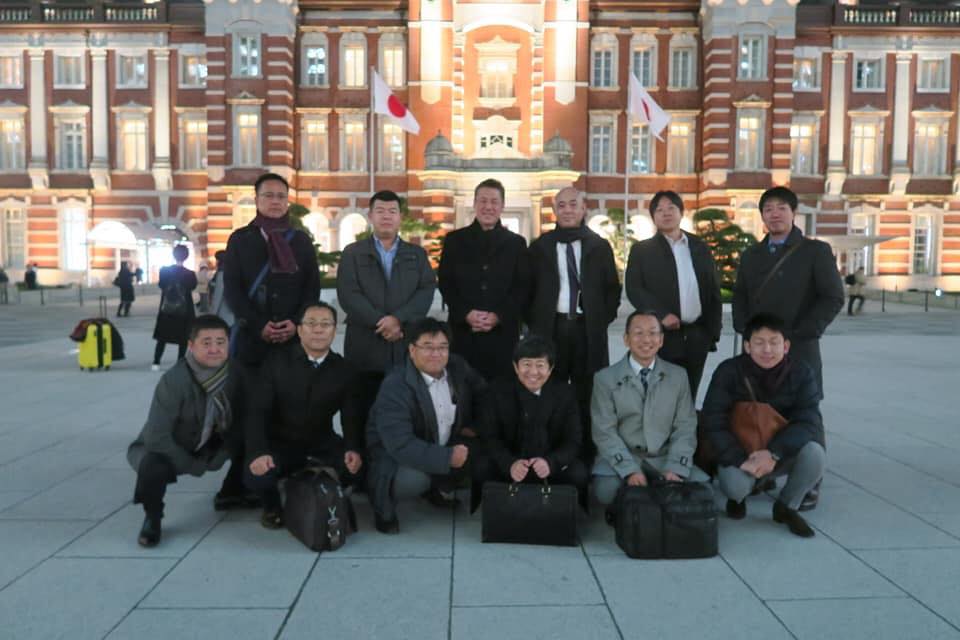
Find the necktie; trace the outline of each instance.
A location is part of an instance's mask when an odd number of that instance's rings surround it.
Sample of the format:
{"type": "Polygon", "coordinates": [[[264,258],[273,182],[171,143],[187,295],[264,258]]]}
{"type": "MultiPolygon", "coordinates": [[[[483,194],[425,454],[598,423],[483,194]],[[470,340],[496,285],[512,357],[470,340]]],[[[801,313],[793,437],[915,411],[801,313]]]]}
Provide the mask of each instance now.
{"type": "Polygon", "coordinates": [[[566,244],[566,254],[567,272],[569,288],[569,298],[568,317],[573,318],[577,315],[577,311],[580,289],[580,283],[577,270],[576,258],[572,241],[566,244]]]}
{"type": "Polygon", "coordinates": [[[650,368],[642,368],[640,372],[641,383],[643,387],[645,395],[648,390],[648,377],[650,372],[650,368]]]}

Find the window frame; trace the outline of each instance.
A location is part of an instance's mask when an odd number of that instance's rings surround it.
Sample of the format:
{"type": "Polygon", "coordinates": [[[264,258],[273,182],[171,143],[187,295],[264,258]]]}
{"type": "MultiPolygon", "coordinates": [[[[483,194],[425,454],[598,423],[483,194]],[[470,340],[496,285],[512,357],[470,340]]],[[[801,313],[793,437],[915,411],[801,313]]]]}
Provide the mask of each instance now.
{"type": "Polygon", "coordinates": [[[378,117],[378,123],[377,132],[378,136],[377,145],[378,155],[377,160],[378,172],[385,174],[402,174],[406,173],[406,138],[405,133],[401,127],[396,123],[382,117],[378,117]],[[396,129],[395,134],[399,137],[401,149],[400,155],[399,166],[395,166],[392,161],[388,167],[384,160],[391,154],[386,153],[387,149],[386,129],[391,127],[396,129]]]}
{"type": "Polygon", "coordinates": [[[857,93],[884,93],[886,90],[886,58],[884,55],[876,56],[871,56],[859,55],[854,57],[852,68],[853,78],[851,91],[857,93]],[[879,69],[876,75],[879,79],[879,86],[874,87],[860,86],[859,81],[861,77],[859,69],[860,64],[878,63],[879,69]]]}
{"type": "Polygon", "coordinates": [[[189,51],[191,52],[180,52],[179,57],[180,62],[179,66],[178,87],[182,89],[192,89],[205,88],[207,85],[207,79],[209,70],[205,53],[189,51]],[[198,71],[197,76],[199,82],[195,83],[185,81],[189,76],[188,71],[190,66],[189,61],[196,58],[198,71]],[[198,70],[202,68],[202,74],[198,70]]]}
{"type": "Polygon", "coordinates": [[[263,38],[261,33],[249,31],[239,31],[232,34],[232,43],[231,78],[262,78],[264,73],[263,62],[263,38]],[[241,53],[241,48],[245,40],[249,40],[255,42],[256,46],[256,62],[257,66],[256,73],[250,73],[248,68],[245,72],[245,68],[250,66],[252,57],[248,56],[244,57],[241,53]]]}
{"type": "Polygon", "coordinates": [[[884,171],[884,157],[883,150],[885,133],[884,126],[885,117],[880,115],[874,116],[851,116],[849,146],[850,151],[849,164],[849,171],[851,176],[858,177],[878,177],[886,175],[884,171]],[[862,173],[862,150],[861,155],[861,170],[857,171],[856,162],[857,158],[856,131],[857,126],[876,125],[876,137],[873,161],[876,170],[871,173],[862,173]]]}
{"type": "MultiPolygon", "coordinates": [[[[205,173],[209,165],[208,142],[208,126],[205,111],[201,110],[181,111],[178,116],[179,164],[179,172],[205,173]],[[190,151],[187,139],[191,132],[187,131],[189,124],[201,123],[205,126],[202,134],[204,141],[201,152],[202,161],[199,167],[188,166],[187,158],[190,151]]],[[[201,131],[196,133],[201,136],[201,131]]]]}
{"type": "Polygon", "coordinates": [[[252,105],[234,104],[232,118],[232,137],[233,141],[232,156],[232,167],[244,168],[259,167],[263,166],[263,117],[261,105],[252,105]],[[256,116],[256,124],[255,147],[250,154],[252,158],[248,161],[242,157],[243,151],[242,142],[242,127],[240,122],[241,116],[256,116]]]}
{"type": "Polygon", "coordinates": [[[23,269],[27,263],[27,203],[9,199],[0,204],[0,236],[2,236],[2,245],[0,245],[0,263],[8,268],[23,269]],[[15,235],[20,241],[14,244],[11,240],[15,235]],[[18,213],[18,219],[14,220],[13,213],[18,213]],[[17,232],[12,234],[13,227],[18,227],[17,232]],[[18,259],[14,258],[14,248],[18,259]]]}
{"type": "MultiPolygon", "coordinates": [[[[913,175],[926,178],[938,178],[947,177],[948,157],[948,148],[949,118],[940,116],[921,116],[914,113],[913,148],[913,154],[911,167],[913,175]],[[939,133],[935,136],[923,136],[927,138],[932,138],[938,145],[936,171],[932,172],[926,170],[922,172],[918,169],[920,162],[920,135],[919,128],[932,125],[939,127],[939,133]]],[[[925,165],[924,169],[929,169],[925,165]]],[[[925,156],[929,159],[929,155],[925,156]]]]}
{"type": "Polygon", "coordinates": [[[659,88],[658,81],[658,44],[655,38],[636,38],[631,42],[630,55],[630,71],[637,79],[641,86],[647,89],[657,90],[659,88]],[[650,77],[645,80],[638,72],[637,65],[637,61],[638,55],[647,57],[649,61],[649,73],[650,77]]]}
{"type": "Polygon", "coordinates": [[[301,48],[302,61],[301,78],[301,86],[313,88],[325,88],[330,86],[329,45],[325,38],[323,41],[312,41],[304,43],[301,48]],[[309,52],[312,50],[323,50],[323,58],[322,62],[324,70],[322,76],[322,81],[318,82],[312,82],[311,78],[319,74],[310,74],[310,57],[309,52]]]}
{"type": "Polygon", "coordinates": [[[744,81],[764,81],[768,79],[768,62],[769,56],[768,52],[769,40],[768,36],[764,34],[747,33],[738,37],[737,74],[737,79],[744,81]],[[755,72],[751,71],[749,58],[752,54],[750,51],[744,52],[745,43],[755,43],[759,45],[757,68],[755,72]],[[742,67],[745,54],[748,58],[748,66],[746,70],[742,67]]]}
{"type": "Polygon", "coordinates": [[[116,166],[115,171],[126,173],[140,173],[147,172],[150,168],[150,148],[151,144],[150,135],[149,117],[147,113],[143,112],[125,111],[116,115],[116,166]],[[127,162],[126,150],[128,132],[124,131],[124,124],[134,123],[143,124],[143,146],[142,150],[138,148],[136,153],[140,154],[137,160],[142,160],[142,168],[129,166],[127,162]]]}
{"type": "Polygon", "coordinates": [[[793,63],[792,90],[796,92],[818,92],[822,91],[822,61],[820,57],[816,56],[796,56],[793,63]],[[802,76],[798,76],[798,64],[806,61],[813,62],[813,73],[815,81],[814,85],[805,86],[800,84],[799,81],[802,76]]]}
{"type": "Polygon", "coordinates": [[[388,32],[381,35],[378,41],[378,51],[379,69],[383,69],[382,76],[386,84],[392,88],[403,88],[406,84],[406,71],[407,53],[405,40],[402,34],[395,32],[388,32]],[[399,67],[390,70],[387,65],[388,51],[399,51],[400,61],[399,67]],[[399,78],[394,76],[399,72],[399,78]]]}
{"type": "Polygon", "coordinates": [[[697,72],[696,59],[696,53],[697,49],[695,45],[679,45],[670,48],[669,71],[669,82],[668,89],[673,90],[692,90],[697,89],[696,76],[697,72]],[[677,83],[676,58],[677,54],[684,54],[688,54],[688,67],[686,73],[686,83],[677,83]]]}
{"type": "Polygon", "coordinates": [[[791,174],[801,176],[818,176],[823,174],[820,172],[819,159],[820,116],[816,114],[805,114],[800,112],[795,114],[791,124],[791,135],[790,166],[791,174]],[[810,155],[811,172],[799,171],[795,168],[795,162],[796,150],[794,146],[794,140],[801,137],[792,135],[794,127],[807,127],[811,127],[810,142],[811,146],[810,155]]]}
{"type": "Polygon", "coordinates": [[[330,167],[329,157],[330,137],[329,117],[325,114],[313,114],[302,116],[300,126],[300,170],[306,172],[330,172],[330,167]],[[308,154],[312,148],[309,139],[311,133],[309,129],[311,125],[323,125],[323,139],[322,148],[316,158],[321,161],[314,164],[309,163],[308,154]]]}
{"type": "MultiPolygon", "coordinates": [[[[27,167],[26,154],[26,137],[28,133],[26,129],[26,119],[25,117],[26,107],[16,109],[16,112],[11,111],[5,112],[0,110],[0,123],[9,121],[19,124],[20,138],[19,143],[14,151],[10,156],[13,160],[12,164],[8,167],[4,162],[8,156],[5,148],[0,148],[0,173],[21,173],[25,171],[27,167]]],[[[4,141],[5,135],[4,127],[0,124],[0,142],[4,141]]]]}
{"type": "Polygon", "coordinates": [[[672,119],[668,127],[666,145],[667,143],[667,158],[666,175],[690,175],[696,173],[696,117],[679,117],[672,119]],[[678,153],[677,146],[679,146],[672,141],[682,139],[678,136],[675,136],[673,132],[673,126],[688,126],[688,134],[682,137],[688,140],[687,147],[683,150],[685,158],[688,162],[689,166],[688,170],[683,172],[676,172],[672,170],[672,166],[675,162],[676,154],[678,153]]]}
{"type": "Polygon", "coordinates": [[[14,51],[7,51],[0,53],[0,89],[20,89],[24,88],[24,68],[23,55],[14,51]],[[6,65],[2,62],[7,59],[16,61],[15,65],[10,66],[16,70],[16,82],[4,82],[4,71],[6,71],[6,65]]]}
{"type": "Polygon", "coordinates": [[[65,51],[62,52],[54,51],[53,61],[54,71],[54,76],[53,89],[81,89],[86,88],[86,57],[83,52],[65,51]],[[71,59],[78,60],[77,66],[79,78],[76,82],[66,82],[74,78],[63,78],[64,72],[59,61],[66,59],[71,59]]]}
{"type": "Polygon", "coordinates": [[[618,119],[616,115],[609,113],[591,113],[589,119],[588,142],[588,173],[594,175],[617,175],[617,131],[618,119]],[[599,127],[609,127],[608,147],[603,155],[598,155],[595,151],[595,130],[599,127]]]}
{"type": "Polygon", "coordinates": [[[149,57],[145,51],[139,52],[121,51],[117,51],[115,56],[116,80],[116,87],[119,89],[141,89],[148,88],[149,78],[149,57]],[[134,78],[124,77],[125,73],[124,69],[126,60],[133,60],[134,78]],[[142,61],[143,69],[142,77],[138,77],[135,72],[138,60],[142,61]]]}
{"type": "Polygon", "coordinates": [[[73,199],[64,203],[58,214],[60,248],[62,248],[59,261],[61,270],[75,273],[87,271],[89,267],[89,246],[86,240],[87,228],[89,220],[89,211],[86,206],[73,199]],[[74,255],[73,251],[81,252],[78,247],[71,248],[74,234],[80,231],[73,227],[78,227],[82,227],[82,248],[83,265],[79,266],[79,255],[74,255]],[[80,216],[73,220],[67,219],[72,217],[67,214],[74,211],[81,212],[80,216]]]}
{"type": "MultiPolygon", "coordinates": [[[[339,69],[338,88],[347,90],[368,88],[369,82],[367,64],[369,57],[368,44],[364,33],[353,31],[343,33],[340,39],[339,48],[339,69]],[[348,55],[348,51],[362,51],[362,59],[359,63],[360,83],[347,84],[348,55]]],[[[356,67],[358,64],[355,59],[352,64],[356,67]]],[[[356,68],[352,71],[357,72],[356,68]]]]}
{"type": "Polygon", "coordinates": [[[630,133],[629,156],[630,175],[652,175],[656,173],[656,148],[655,139],[652,135],[648,123],[632,124],[630,133]],[[644,143],[646,144],[647,162],[648,170],[643,171],[636,168],[637,163],[637,156],[642,156],[644,143]]]}
{"type": "Polygon", "coordinates": [[[367,112],[356,112],[352,113],[340,113],[338,118],[339,154],[339,172],[349,174],[363,174],[367,172],[370,161],[368,154],[369,116],[367,112]],[[358,150],[357,167],[345,168],[347,164],[348,150],[347,142],[349,125],[357,125],[361,126],[360,142],[358,150]]]}
{"type": "Polygon", "coordinates": [[[917,93],[950,93],[951,71],[950,64],[951,56],[946,56],[919,56],[917,64],[917,74],[916,87],[917,93]],[[940,76],[941,76],[942,86],[924,86],[923,81],[925,76],[924,71],[924,63],[939,62],[943,65],[940,76]]]}
{"type": "Polygon", "coordinates": [[[936,276],[937,270],[937,263],[936,246],[938,231],[934,214],[929,212],[916,212],[911,217],[910,268],[910,275],[936,276]],[[921,270],[917,270],[917,241],[918,233],[921,229],[920,224],[921,220],[927,221],[924,227],[926,232],[924,244],[924,254],[923,259],[926,263],[921,270]]]}
{"type": "Polygon", "coordinates": [[[766,165],[766,109],[760,106],[746,106],[737,108],[736,122],[735,171],[764,171],[768,169],[766,165]],[[741,121],[745,118],[757,118],[756,134],[757,134],[756,148],[752,150],[745,146],[740,146],[745,144],[741,134],[743,130],[741,121]]]}
{"type": "Polygon", "coordinates": [[[618,65],[619,39],[613,33],[604,32],[595,34],[591,39],[590,54],[590,88],[610,91],[619,90],[618,65]],[[610,54],[608,72],[609,70],[609,84],[599,84],[598,79],[598,72],[596,63],[597,53],[606,52],[610,54]]]}
{"type": "Polygon", "coordinates": [[[89,167],[88,149],[87,122],[86,114],[56,114],[55,119],[55,170],[59,172],[68,173],[86,172],[89,167]],[[79,151],[79,166],[67,167],[65,162],[67,150],[65,125],[77,125],[81,125],[78,132],[80,139],[80,144],[75,146],[79,151]]]}

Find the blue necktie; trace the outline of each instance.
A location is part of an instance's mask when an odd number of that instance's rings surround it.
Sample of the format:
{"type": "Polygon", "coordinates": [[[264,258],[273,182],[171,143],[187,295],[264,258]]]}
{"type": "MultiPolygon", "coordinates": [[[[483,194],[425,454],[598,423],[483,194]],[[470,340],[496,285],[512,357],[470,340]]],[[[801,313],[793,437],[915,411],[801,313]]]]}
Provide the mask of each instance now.
{"type": "Polygon", "coordinates": [[[566,244],[566,254],[567,272],[569,288],[569,299],[568,317],[572,319],[576,317],[580,290],[580,283],[577,270],[576,258],[572,241],[566,244]]]}
{"type": "Polygon", "coordinates": [[[642,368],[640,372],[641,383],[643,387],[645,395],[648,390],[648,376],[650,373],[650,368],[642,368]]]}

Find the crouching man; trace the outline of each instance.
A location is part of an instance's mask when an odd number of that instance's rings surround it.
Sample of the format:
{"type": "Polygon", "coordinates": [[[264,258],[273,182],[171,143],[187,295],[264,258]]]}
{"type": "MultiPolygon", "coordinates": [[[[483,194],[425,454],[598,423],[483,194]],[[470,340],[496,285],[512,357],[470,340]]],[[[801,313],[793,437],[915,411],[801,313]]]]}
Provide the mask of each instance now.
{"type": "Polygon", "coordinates": [[[336,331],[337,314],[334,308],[323,302],[308,304],[300,319],[297,330],[300,340],[268,355],[251,390],[251,409],[247,415],[246,446],[250,460],[245,477],[246,487],[260,492],[264,507],[261,523],[265,528],[276,529],[282,526],[282,507],[278,481],[314,463],[333,468],[344,486],[353,484],[362,463],[360,448],[359,392],[352,367],[338,354],[330,350],[336,331]],[[333,417],[340,411],[343,438],[334,431],[333,417]]]}
{"type": "Polygon", "coordinates": [[[408,361],[395,369],[384,379],[369,417],[366,430],[370,463],[367,489],[374,511],[376,528],[383,533],[397,533],[399,528],[396,512],[397,500],[420,495],[437,507],[451,507],[457,504],[452,492],[467,476],[469,462],[479,455],[475,422],[485,382],[460,356],[450,355],[450,330],[446,324],[429,317],[414,323],[409,332],[408,361]]]}
{"type": "MultiPolygon", "coordinates": [[[[239,369],[228,363],[228,326],[221,318],[211,315],[201,315],[190,326],[187,355],[164,374],[158,382],[146,422],[139,436],[128,448],[127,459],[138,475],[133,503],[142,504],[146,515],[138,539],[140,546],[154,547],[160,540],[165,495],[168,484],[176,482],[179,475],[202,476],[205,472],[219,470],[243,441],[236,418],[243,415],[243,383],[239,369]]],[[[242,467],[231,468],[224,483],[242,492],[242,467]]]]}
{"type": "Polygon", "coordinates": [[[717,454],[719,487],[729,497],[725,508],[729,517],[741,520],[746,514],[746,498],[758,483],[769,477],[787,475],[787,481],[773,507],[773,520],[786,524],[791,532],[802,537],[813,537],[814,531],[797,512],[805,495],[821,481],[825,467],[824,430],[819,407],[820,389],[813,369],[804,362],[789,358],[790,341],[784,338],[784,323],[777,316],[758,313],[746,323],[743,336],[745,353],[725,361],[718,366],[711,380],[703,406],[707,434],[717,454]],[[764,449],[748,454],[732,431],[730,416],[736,402],[761,401],[772,406],[788,422],[769,441],[764,449]]]}

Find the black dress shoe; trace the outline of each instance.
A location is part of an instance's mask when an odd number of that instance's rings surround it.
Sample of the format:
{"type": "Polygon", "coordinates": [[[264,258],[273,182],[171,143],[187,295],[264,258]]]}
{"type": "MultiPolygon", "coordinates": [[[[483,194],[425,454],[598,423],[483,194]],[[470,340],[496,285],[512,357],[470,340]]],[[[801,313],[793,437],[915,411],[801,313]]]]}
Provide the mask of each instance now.
{"type": "Polygon", "coordinates": [[[223,511],[238,508],[256,508],[262,506],[262,501],[259,495],[255,492],[228,492],[221,490],[214,496],[214,507],[216,511],[223,511]]]}
{"type": "Polygon", "coordinates": [[[161,536],[161,517],[149,514],[146,514],[145,518],[138,537],[138,545],[149,548],[155,546],[159,543],[161,536]]]}
{"type": "Polygon", "coordinates": [[[791,532],[800,537],[809,538],[814,536],[815,532],[798,512],[790,509],[780,501],[776,501],[773,506],[773,518],[775,522],[786,524],[791,532]]]}
{"type": "Polygon", "coordinates": [[[434,488],[431,488],[420,496],[436,508],[454,508],[460,504],[460,502],[453,493],[446,494],[434,488]]]}
{"type": "Polygon", "coordinates": [[[804,496],[798,511],[806,511],[813,510],[817,506],[820,494],[820,481],[804,496]]]}
{"type": "Polygon", "coordinates": [[[742,520],[746,515],[746,501],[737,502],[728,499],[726,503],[726,513],[729,518],[736,520],[742,520]]]}
{"type": "Polygon", "coordinates": [[[269,529],[279,529],[283,527],[282,512],[278,509],[265,509],[261,516],[260,522],[263,527],[269,529]]]}
{"type": "Polygon", "coordinates": [[[385,534],[399,534],[399,523],[397,518],[393,518],[392,520],[386,520],[375,514],[375,527],[378,532],[385,534]]]}

